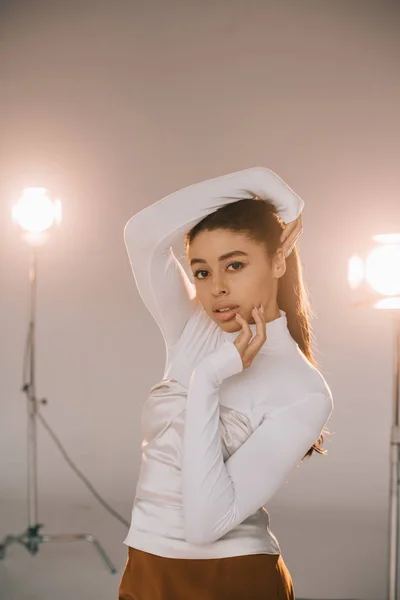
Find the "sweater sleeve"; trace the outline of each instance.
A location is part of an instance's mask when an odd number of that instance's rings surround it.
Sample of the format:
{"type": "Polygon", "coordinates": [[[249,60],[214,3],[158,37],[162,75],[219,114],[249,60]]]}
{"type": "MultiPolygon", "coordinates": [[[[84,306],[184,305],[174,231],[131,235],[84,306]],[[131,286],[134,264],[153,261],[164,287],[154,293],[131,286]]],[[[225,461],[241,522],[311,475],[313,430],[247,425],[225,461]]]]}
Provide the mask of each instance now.
{"type": "MultiPolygon", "coordinates": [[[[167,347],[174,345],[179,339],[186,323],[197,307],[195,289],[178,258],[184,256],[184,235],[205,217],[214,212],[222,206],[237,201],[238,197],[227,197],[228,190],[231,196],[243,195],[244,191],[240,189],[239,182],[243,182],[243,171],[190,186],[168,196],[137,213],[127,223],[124,230],[124,239],[135,281],[142,300],[160,328],[167,347]],[[177,258],[172,247],[179,252],[177,258]]],[[[252,192],[266,196],[275,203],[280,215],[286,223],[295,219],[303,209],[304,203],[274,172],[262,167],[248,169],[247,180],[252,192]]]]}
{"type": "Polygon", "coordinates": [[[266,418],[237,451],[224,463],[219,430],[219,386],[226,377],[240,372],[242,363],[239,353],[233,343],[225,342],[213,355],[213,361],[204,361],[193,371],[188,395],[182,454],[182,490],[186,541],[200,545],[214,542],[233,529],[267,503],[284,483],[291,470],[298,465],[303,457],[318,438],[333,409],[332,398],[326,393],[309,393],[295,403],[281,409],[266,418]]]}

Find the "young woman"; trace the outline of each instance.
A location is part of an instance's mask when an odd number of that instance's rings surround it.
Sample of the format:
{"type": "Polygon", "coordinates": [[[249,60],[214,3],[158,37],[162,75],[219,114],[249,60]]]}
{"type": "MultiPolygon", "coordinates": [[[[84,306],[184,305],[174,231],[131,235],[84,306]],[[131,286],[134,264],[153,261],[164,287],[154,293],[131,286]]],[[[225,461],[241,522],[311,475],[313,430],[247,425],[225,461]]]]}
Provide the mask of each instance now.
{"type": "Polygon", "coordinates": [[[307,306],[297,251],[290,251],[302,230],[301,213],[304,203],[275,173],[265,168],[252,168],[187,187],[141,211],[126,224],[125,239],[135,280],[142,299],[160,328],[166,344],[166,365],[162,381],[152,387],[142,413],[143,440],[141,469],[137,486],[130,530],[125,542],[129,547],[126,567],[119,588],[119,600],[285,600],[294,598],[293,582],[282,557],[280,545],[270,529],[266,504],[284,483],[291,470],[314,451],[322,453],[324,428],[333,408],[331,392],[312,360],[307,306]],[[186,251],[187,273],[171,247],[180,256],[186,251]]]}

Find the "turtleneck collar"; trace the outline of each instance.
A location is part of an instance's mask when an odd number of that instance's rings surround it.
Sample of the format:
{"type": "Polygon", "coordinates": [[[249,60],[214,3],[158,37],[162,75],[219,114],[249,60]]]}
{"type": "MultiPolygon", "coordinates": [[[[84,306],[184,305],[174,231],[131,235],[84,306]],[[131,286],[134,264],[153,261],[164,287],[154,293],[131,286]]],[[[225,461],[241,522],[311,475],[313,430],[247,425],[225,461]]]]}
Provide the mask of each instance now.
{"type": "MultiPolygon", "coordinates": [[[[266,323],[266,340],[260,351],[269,348],[279,345],[285,342],[290,342],[295,343],[288,330],[286,314],[283,310],[279,310],[281,316],[271,321],[266,323]]],[[[223,332],[223,336],[226,341],[234,342],[240,331],[232,332],[223,332]]],[[[256,324],[249,324],[250,328],[254,336],[256,333],[256,324]]]]}

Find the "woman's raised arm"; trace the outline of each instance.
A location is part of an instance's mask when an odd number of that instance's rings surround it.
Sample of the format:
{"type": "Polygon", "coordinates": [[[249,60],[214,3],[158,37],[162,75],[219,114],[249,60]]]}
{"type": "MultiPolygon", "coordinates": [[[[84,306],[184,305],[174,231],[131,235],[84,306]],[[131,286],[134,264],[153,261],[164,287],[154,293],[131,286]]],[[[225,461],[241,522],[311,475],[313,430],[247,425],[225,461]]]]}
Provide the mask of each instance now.
{"type": "Polygon", "coordinates": [[[195,184],[178,191],[142,210],[131,218],[125,226],[124,235],[125,242],[137,287],[143,301],[157,323],[163,335],[167,347],[174,345],[178,340],[191,314],[196,310],[197,304],[194,285],[190,281],[173,251],[172,246],[177,247],[180,254],[184,252],[184,235],[205,217],[225,205],[236,201],[240,198],[249,197],[247,191],[267,198],[274,203],[283,221],[287,223],[295,220],[302,211],[304,203],[274,172],[264,167],[255,167],[195,184]]]}

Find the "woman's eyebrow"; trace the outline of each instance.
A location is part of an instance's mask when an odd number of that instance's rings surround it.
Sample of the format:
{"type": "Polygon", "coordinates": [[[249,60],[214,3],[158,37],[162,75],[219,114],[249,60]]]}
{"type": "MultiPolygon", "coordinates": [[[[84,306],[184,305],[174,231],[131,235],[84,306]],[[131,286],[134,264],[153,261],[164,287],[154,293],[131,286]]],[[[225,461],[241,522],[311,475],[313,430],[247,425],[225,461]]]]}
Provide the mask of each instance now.
{"type": "MultiPolygon", "coordinates": [[[[239,255],[242,256],[248,256],[248,253],[239,250],[235,250],[228,253],[224,254],[218,258],[218,261],[222,261],[233,256],[239,255]]],[[[207,262],[206,260],[198,258],[192,258],[190,262],[190,266],[191,266],[195,263],[202,263],[206,264],[207,262]]]]}

